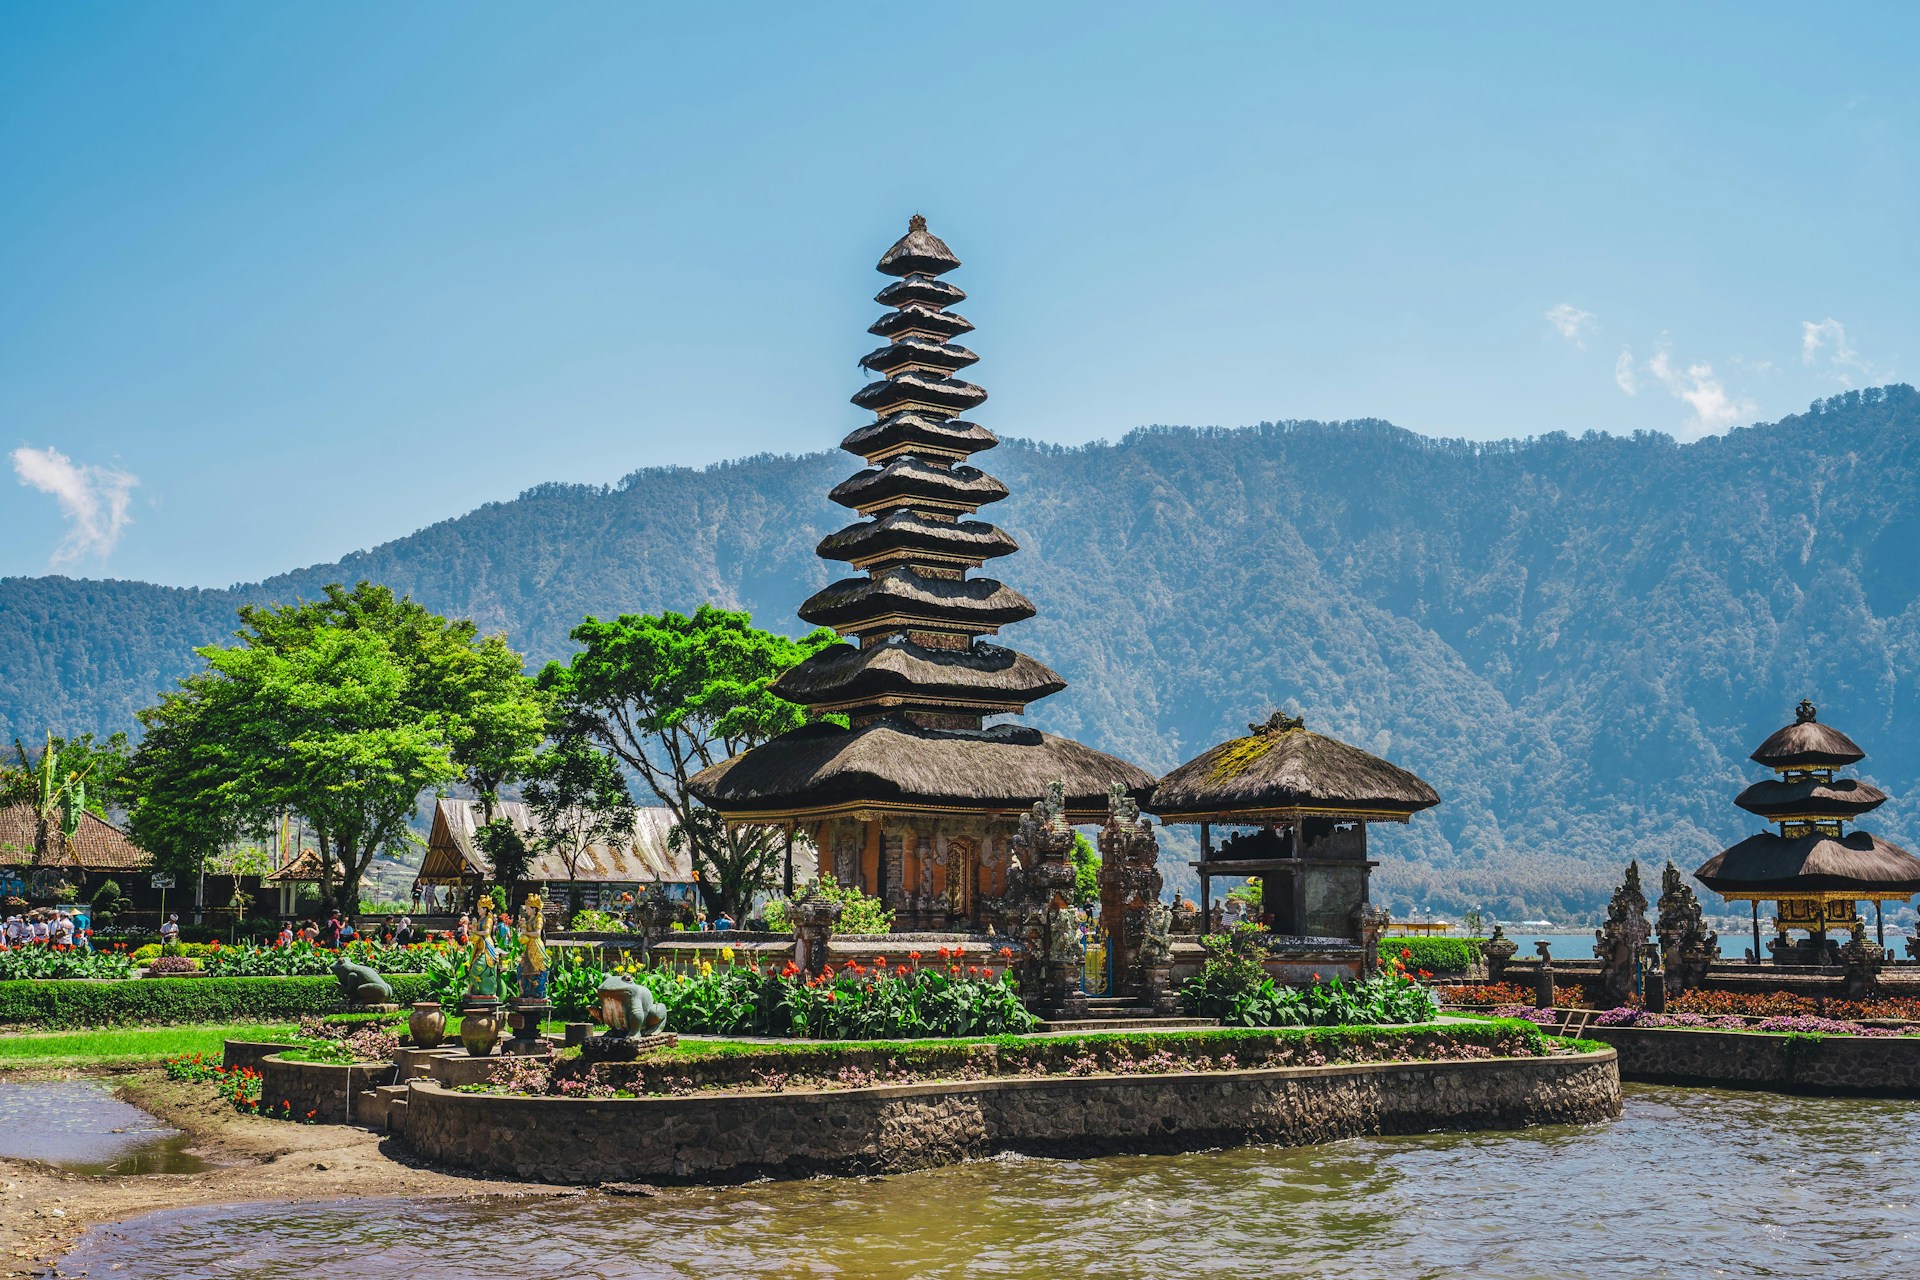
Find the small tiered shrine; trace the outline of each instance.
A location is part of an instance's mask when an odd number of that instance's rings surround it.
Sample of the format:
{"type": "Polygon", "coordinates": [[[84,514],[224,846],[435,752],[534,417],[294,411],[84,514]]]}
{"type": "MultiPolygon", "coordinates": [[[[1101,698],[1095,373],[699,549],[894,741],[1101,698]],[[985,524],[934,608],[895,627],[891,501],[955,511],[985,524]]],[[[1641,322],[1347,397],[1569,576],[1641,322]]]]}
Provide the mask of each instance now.
{"type": "Polygon", "coordinates": [[[1883,902],[1907,900],[1920,890],[1920,859],[1866,830],[1845,831],[1846,824],[1886,802],[1885,794],[1870,784],[1834,773],[1863,759],[1866,754],[1842,731],[1818,721],[1815,705],[1803,699],[1793,722],[1768,737],[1750,758],[1778,775],[1750,785],[1734,800],[1738,806],[1779,826],[1779,832],[1755,833],[1707,861],[1694,874],[1701,883],[1724,898],[1752,903],[1754,956],[1761,957],[1759,903],[1774,902],[1776,936],[1768,945],[1776,964],[1826,965],[1843,963],[1842,948],[1829,939],[1835,933],[1864,937],[1859,902],[1874,902],[1879,946],[1884,947],[1883,902]]]}
{"type": "Polygon", "coordinates": [[[1370,905],[1367,827],[1372,822],[1408,822],[1413,814],[1441,802],[1433,787],[1412,773],[1342,741],[1307,729],[1301,719],[1276,712],[1263,724],[1250,724],[1248,735],[1219,744],[1172,771],[1159,783],[1145,808],[1166,823],[1199,824],[1200,858],[1193,864],[1200,879],[1203,931],[1213,927],[1212,881],[1217,877],[1249,878],[1261,882],[1261,922],[1273,936],[1272,949],[1297,959],[1281,976],[1298,981],[1337,966],[1343,949],[1356,952],[1355,966],[1371,967],[1371,951],[1387,919],[1370,905]],[[1216,846],[1213,832],[1226,827],[1230,833],[1216,846]]]}
{"type": "Polygon", "coordinates": [[[883,899],[896,911],[896,930],[939,930],[983,924],[1007,889],[1009,849],[1023,815],[1059,781],[1066,819],[1077,824],[1107,820],[1110,788],[1144,797],[1154,779],[1131,764],[1071,741],[988,717],[1022,714],[1028,705],[1066,687],[1046,665],[991,640],[1003,627],[1033,616],[1034,605],[1015,589],[975,572],[1018,548],[1007,532],[972,516],[1009,490],[968,460],[998,443],[988,429],[960,417],[985,401],[986,391],[955,376],[978,358],[953,340],[973,327],[951,309],[966,294],[941,278],[960,262],[915,214],[907,234],[883,255],[877,270],[895,279],[875,296],[888,310],[869,329],[886,343],[859,362],[878,376],[852,398],[875,418],[846,437],[841,446],[869,464],[828,494],[860,518],[819,543],[818,555],[858,571],[819,590],[799,608],[800,618],[846,637],[781,676],[773,690],[820,716],[845,716],[847,728],[821,719],[699,773],[690,782],[694,794],[730,822],[777,824],[811,833],[819,852],[819,871],[883,899]]]}

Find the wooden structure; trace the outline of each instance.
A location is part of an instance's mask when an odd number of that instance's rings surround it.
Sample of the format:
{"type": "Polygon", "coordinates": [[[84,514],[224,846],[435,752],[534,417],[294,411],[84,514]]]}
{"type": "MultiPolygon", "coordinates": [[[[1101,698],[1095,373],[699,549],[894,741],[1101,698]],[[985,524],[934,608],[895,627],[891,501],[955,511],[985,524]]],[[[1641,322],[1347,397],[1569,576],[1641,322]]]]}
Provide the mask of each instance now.
{"type": "Polygon", "coordinates": [[[48,848],[39,848],[39,813],[30,802],[0,808],[0,891],[0,897],[15,896],[49,902],[62,882],[84,885],[97,876],[115,876],[126,896],[143,906],[154,860],[117,826],[92,812],[83,812],[69,848],[62,839],[56,822],[48,848]]]}
{"type": "Polygon", "coordinates": [[[1750,785],[1734,800],[1738,806],[1779,826],[1779,831],[1752,835],[1705,862],[1694,874],[1702,884],[1725,899],[1752,903],[1754,956],[1762,956],[1758,904],[1774,902],[1776,938],[1768,945],[1777,964],[1829,964],[1838,962],[1838,947],[1828,940],[1833,931],[1845,935],[1864,923],[1857,909],[1862,900],[1874,902],[1879,946],[1884,947],[1883,902],[1909,900],[1920,888],[1920,859],[1867,831],[1845,831],[1847,823],[1885,803],[1886,795],[1870,784],[1834,773],[1865,758],[1865,754],[1844,732],[1818,721],[1815,705],[1803,699],[1793,722],[1772,735],[1749,757],[1778,775],[1750,785]],[[1803,943],[1790,938],[1794,930],[1808,935],[1803,943]]]}
{"type": "Polygon", "coordinates": [[[888,901],[900,928],[941,929],[980,922],[1005,890],[1010,844],[1020,818],[1056,780],[1064,784],[1066,813],[1077,824],[1106,820],[1110,785],[1143,797],[1154,780],[1131,764],[1073,742],[1010,723],[986,725],[986,716],[1021,714],[1030,703],[1064,689],[1066,681],[1044,665],[988,638],[1036,612],[1026,596],[994,579],[969,575],[1018,548],[1012,536],[974,516],[980,507],[1008,496],[1006,486],[968,461],[998,443],[990,430],[959,417],[986,400],[984,389],[953,376],[978,358],[952,340],[973,327],[949,309],[966,295],[942,279],[959,261],[917,214],[877,267],[893,279],[875,297],[888,311],[869,329],[886,343],[859,362],[878,377],[852,398],[876,417],[844,438],[841,446],[869,464],[828,494],[861,518],[820,542],[818,555],[859,571],[827,586],[802,604],[799,617],[846,637],[780,677],[774,691],[818,714],[846,715],[849,728],[817,721],[703,771],[690,781],[693,794],[734,823],[777,824],[813,836],[820,871],[888,901]]]}
{"type": "MultiPolygon", "coordinates": [[[[586,845],[573,867],[555,850],[543,850],[535,856],[526,880],[541,886],[540,894],[557,908],[606,907],[621,894],[661,886],[670,898],[691,898],[695,877],[686,849],[673,849],[668,837],[674,825],[671,811],[663,807],[636,808],[632,833],[616,841],[586,845]]],[[[495,882],[491,862],[475,837],[483,821],[483,807],[478,800],[444,799],[437,801],[426,852],[416,882],[453,887],[468,902],[481,887],[495,882]]],[[[499,802],[494,811],[530,843],[542,835],[536,817],[523,802],[499,802]]]]}
{"type": "Polygon", "coordinates": [[[1203,931],[1212,926],[1212,880],[1218,876],[1261,880],[1263,922],[1275,934],[1309,943],[1363,943],[1370,909],[1366,827],[1373,822],[1401,822],[1441,801],[1434,789],[1413,773],[1336,739],[1307,730],[1301,720],[1277,712],[1263,724],[1250,724],[1248,735],[1217,745],[1166,775],[1145,807],[1166,823],[1194,823],[1200,826],[1201,857],[1193,864],[1200,878],[1203,931]],[[1238,829],[1215,847],[1213,833],[1220,826],[1238,829]]]}

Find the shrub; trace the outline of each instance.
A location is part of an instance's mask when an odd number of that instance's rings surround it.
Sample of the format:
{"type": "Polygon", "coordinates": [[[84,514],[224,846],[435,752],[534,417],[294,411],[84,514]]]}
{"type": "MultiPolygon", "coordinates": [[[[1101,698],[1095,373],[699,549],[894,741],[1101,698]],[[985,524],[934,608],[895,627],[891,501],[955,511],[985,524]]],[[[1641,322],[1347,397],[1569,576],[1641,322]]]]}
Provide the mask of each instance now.
{"type": "Polygon", "coordinates": [[[1443,937],[1387,937],[1380,940],[1380,955],[1399,958],[1408,970],[1418,972],[1423,970],[1432,973],[1466,973],[1480,962],[1479,939],[1443,937]]]}
{"type": "Polygon", "coordinates": [[[176,975],[200,972],[201,962],[193,958],[184,956],[164,956],[153,959],[146,967],[149,974],[176,975]]]}
{"type": "MultiPolygon", "coordinates": [[[[856,886],[840,886],[831,875],[821,877],[816,886],[807,886],[800,891],[800,897],[816,887],[822,895],[843,905],[843,914],[833,930],[840,934],[884,934],[891,930],[895,914],[886,908],[882,900],[865,894],[856,886]]],[[[784,899],[774,899],[764,905],[762,912],[770,932],[790,932],[792,927],[787,914],[788,902],[784,899]]]]}
{"type": "Polygon", "coordinates": [[[1256,926],[1242,925],[1229,933],[1202,937],[1209,956],[1198,976],[1188,980],[1182,992],[1184,1005],[1193,1016],[1214,1018],[1229,1026],[1258,1027],[1398,1025],[1429,1022],[1439,1010],[1434,997],[1410,978],[1397,958],[1386,957],[1378,974],[1352,985],[1339,978],[1301,988],[1282,987],[1264,970],[1265,944],[1256,926]]]}
{"type": "Polygon", "coordinates": [[[330,974],[333,965],[342,953],[355,962],[370,965],[383,974],[428,972],[433,953],[441,948],[436,944],[414,944],[401,947],[356,940],[337,952],[299,939],[285,946],[242,946],[210,949],[205,955],[203,966],[210,975],[225,977],[252,976],[316,976],[330,974]]]}
{"type": "Polygon", "coordinates": [[[593,908],[587,908],[575,913],[569,926],[572,931],[587,932],[627,932],[627,926],[621,918],[609,912],[593,908]]]}
{"type": "MultiPolygon", "coordinates": [[[[338,1012],[345,1006],[337,983],[331,977],[263,978],[211,980],[204,978],[160,978],[137,982],[111,983],[72,981],[0,981],[0,1024],[58,1029],[137,1024],[289,1022],[303,1015],[338,1012]]],[[[428,984],[425,976],[397,975],[389,980],[401,1004],[428,998],[428,984]]]]}

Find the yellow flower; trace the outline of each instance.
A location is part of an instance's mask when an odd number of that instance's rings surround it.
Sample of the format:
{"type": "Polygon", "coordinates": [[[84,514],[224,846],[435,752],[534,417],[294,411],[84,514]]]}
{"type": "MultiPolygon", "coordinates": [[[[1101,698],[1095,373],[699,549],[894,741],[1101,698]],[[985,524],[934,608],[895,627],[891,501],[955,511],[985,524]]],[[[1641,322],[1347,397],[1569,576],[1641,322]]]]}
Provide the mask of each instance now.
{"type": "Polygon", "coordinates": [[[703,976],[709,976],[712,972],[713,966],[711,961],[702,960],[700,963],[700,971],[703,976]]]}
{"type": "Polygon", "coordinates": [[[733,948],[726,946],[721,950],[721,957],[723,961],[729,964],[733,963],[735,959],[735,954],[733,948]]]}

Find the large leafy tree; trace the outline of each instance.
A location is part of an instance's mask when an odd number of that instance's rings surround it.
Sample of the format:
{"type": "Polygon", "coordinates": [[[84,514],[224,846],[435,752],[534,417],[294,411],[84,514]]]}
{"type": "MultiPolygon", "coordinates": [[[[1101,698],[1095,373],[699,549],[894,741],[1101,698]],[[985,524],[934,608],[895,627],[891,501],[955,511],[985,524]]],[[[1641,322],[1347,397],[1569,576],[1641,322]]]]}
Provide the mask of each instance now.
{"type": "Polygon", "coordinates": [[[686,782],[693,774],[806,722],[805,710],[773,694],[768,686],[783,672],[838,638],[825,628],[795,640],[757,629],[748,614],[704,605],[693,614],[624,615],[607,622],[589,616],[571,635],[583,648],[566,666],[552,662],[540,675],[541,686],[555,696],[564,735],[582,736],[605,748],[636,773],[675,815],[675,838],[688,847],[708,909],[743,918],[755,893],[770,886],[783,845],[779,830],[762,826],[731,827],[689,795],[686,782]]]}
{"type": "Polygon", "coordinates": [[[472,622],[446,620],[383,587],[362,582],[352,590],[330,585],[321,600],[274,608],[242,608],[238,646],[199,649],[208,666],[141,716],[147,732],[130,773],[139,798],[130,815],[134,835],[167,867],[190,870],[234,837],[263,833],[286,811],[302,817],[322,846],[322,893],[350,910],[357,901],[360,879],[376,854],[400,850],[410,840],[409,823],[421,795],[463,778],[488,795],[529,761],[545,724],[544,702],[498,637],[480,637],[472,622]]]}
{"type": "Polygon", "coordinates": [[[593,845],[614,843],[633,839],[635,811],[625,777],[614,759],[579,736],[562,736],[552,748],[539,756],[525,782],[522,793],[535,820],[535,848],[557,855],[566,870],[568,881],[578,881],[587,850],[593,845]]]}

